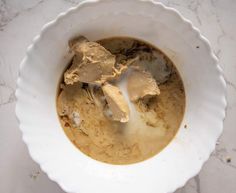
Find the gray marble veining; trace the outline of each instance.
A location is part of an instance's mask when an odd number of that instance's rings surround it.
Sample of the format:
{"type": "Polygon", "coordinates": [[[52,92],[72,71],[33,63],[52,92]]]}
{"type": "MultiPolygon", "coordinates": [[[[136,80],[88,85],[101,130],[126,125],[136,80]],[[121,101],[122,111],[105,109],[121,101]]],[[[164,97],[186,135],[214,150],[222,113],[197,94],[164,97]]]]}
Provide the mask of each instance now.
{"type": "MultiPolygon", "coordinates": [[[[36,192],[34,193],[49,192],[63,192],[56,183],[52,182],[40,169],[38,165],[32,161],[28,154],[27,149],[21,139],[21,134],[18,128],[18,124],[14,113],[15,103],[15,96],[14,94],[19,65],[25,53],[27,47],[31,42],[33,37],[38,34],[42,26],[47,22],[53,19],[61,12],[72,6],[75,6],[80,0],[9,0],[0,0],[0,185],[0,192],[11,193],[9,192],[25,193],[36,192]]],[[[224,121],[224,131],[217,144],[216,149],[202,169],[200,173],[188,182],[184,187],[177,190],[176,193],[236,193],[236,185],[235,181],[236,177],[236,128],[235,130],[236,121],[235,117],[236,113],[236,36],[236,0],[160,0],[165,4],[179,10],[184,16],[192,21],[210,41],[215,52],[224,71],[227,87],[227,96],[228,106],[226,112],[227,115],[224,121]]]]}

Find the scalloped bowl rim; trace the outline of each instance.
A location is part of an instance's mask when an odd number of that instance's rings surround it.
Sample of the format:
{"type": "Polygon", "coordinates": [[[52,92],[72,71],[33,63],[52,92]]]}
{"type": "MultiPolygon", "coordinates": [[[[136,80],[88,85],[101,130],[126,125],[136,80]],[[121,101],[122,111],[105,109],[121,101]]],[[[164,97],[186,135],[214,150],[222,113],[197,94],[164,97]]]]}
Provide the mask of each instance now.
{"type": "MultiPolygon", "coordinates": [[[[167,11],[171,11],[176,17],[180,17],[185,24],[190,26],[191,30],[196,33],[200,40],[204,43],[207,48],[209,52],[210,57],[214,60],[217,69],[221,76],[219,77],[224,88],[224,91],[222,101],[221,101],[224,107],[222,110],[223,113],[221,130],[218,132],[217,137],[218,138],[222,132],[223,128],[223,120],[225,116],[225,109],[227,105],[226,98],[226,83],[224,79],[222,70],[218,63],[218,60],[212,50],[208,39],[203,36],[197,28],[193,26],[192,22],[189,20],[184,18],[180,12],[173,8],[168,7],[159,2],[153,0],[149,0],[144,3],[150,3],[154,5],[159,5],[167,11]]],[[[48,29],[59,23],[62,18],[74,12],[79,10],[88,4],[98,3],[103,0],[87,0],[78,4],[77,6],[70,8],[66,11],[61,13],[53,20],[44,25],[39,35],[35,36],[31,44],[27,47],[26,55],[20,64],[19,72],[17,82],[16,97],[18,102],[19,83],[22,77],[21,72],[23,71],[26,64],[29,56],[34,48],[41,39],[41,38],[48,29]]],[[[71,192],[65,184],[57,178],[49,171],[44,166],[39,159],[35,158],[32,152],[34,148],[31,148],[31,143],[27,139],[24,133],[24,129],[21,124],[20,120],[20,116],[18,112],[18,103],[16,103],[16,115],[19,123],[19,127],[21,131],[23,136],[23,140],[26,144],[28,148],[29,153],[34,161],[38,163],[43,171],[48,174],[49,178],[54,181],[58,183],[64,190],[71,192]]],[[[206,159],[202,160],[201,166],[192,170],[192,174],[188,177],[179,181],[179,185],[173,189],[167,191],[169,192],[174,192],[178,188],[183,186],[188,180],[196,175],[200,170],[203,165],[207,160],[214,149],[212,146],[209,150],[209,155],[206,159]]],[[[145,1],[139,0],[143,2],[145,1]]]]}

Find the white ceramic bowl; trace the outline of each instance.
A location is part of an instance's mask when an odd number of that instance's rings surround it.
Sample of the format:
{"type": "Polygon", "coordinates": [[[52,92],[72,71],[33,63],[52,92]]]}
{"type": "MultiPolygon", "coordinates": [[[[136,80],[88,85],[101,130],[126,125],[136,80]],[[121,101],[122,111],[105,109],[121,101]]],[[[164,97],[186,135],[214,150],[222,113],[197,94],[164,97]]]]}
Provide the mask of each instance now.
{"type": "Polygon", "coordinates": [[[26,56],[20,66],[20,73],[17,83],[18,87],[16,92],[17,100],[16,111],[24,141],[27,145],[31,156],[48,175],[50,179],[54,180],[66,191],[76,193],[122,193],[164,193],[171,192],[184,185],[188,179],[196,175],[213,150],[217,139],[222,131],[226,105],[225,92],[225,83],[220,68],[217,64],[217,60],[210,47],[209,43],[189,21],[185,19],[174,9],[165,7],[160,3],[151,1],[123,0],[105,0],[103,1],[87,1],[59,15],[57,19],[45,25],[40,33],[29,47],[26,56]],[[173,141],[159,154],[145,161],[135,164],[118,166],[107,164],[93,160],[82,153],[70,142],[60,125],[57,115],[55,101],[58,82],[65,67],[72,56],[68,54],[68,40],[78,34],[85,35],[90,41],[112,36],[130,36],[145,40],[155,45],[167,54],[176,65],[182,77],[186,93],[186,112],[179,131],[173,141]],[[187,128],[183,128],[186,123],[187,128]]]}

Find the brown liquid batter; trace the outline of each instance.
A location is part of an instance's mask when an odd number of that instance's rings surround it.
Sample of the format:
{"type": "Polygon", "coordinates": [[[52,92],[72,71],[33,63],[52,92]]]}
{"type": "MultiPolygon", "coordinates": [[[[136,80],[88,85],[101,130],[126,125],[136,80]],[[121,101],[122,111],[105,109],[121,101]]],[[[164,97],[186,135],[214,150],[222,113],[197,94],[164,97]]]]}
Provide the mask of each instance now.
{"type": "Polygon", "coordinates": [[[112,120],[106,115],[107,103],[104,99],[104,94],[101,87],[90,85],[78,82],[72,85],[65,85],[63,81],[59,84],[63,85],[59,92],[57,103],[57,109],[61,124],[66,134],[73,144],[77,147],[84,153],[94,159],[108,163],[115,164],[129,164],[139,162],[147,159],[159,153],[173,138],[177,132],[184,114],[185,100],[185,95],[182,81],[176,69],[173,64],[163,53],[153,46],[137,39],[122,37],[116,37],[97,41],[100,44],[116,56],[116,60],[122,62],[134,57],[139,56],[138,64],[151,73],[158,85],[160,90],[160,94],[147,99],[143,99],[132,103],[135,108],[140,120],[145,127],[139,124],[133,124],[134,129],[127,123],[123,123],[112,120]]]}

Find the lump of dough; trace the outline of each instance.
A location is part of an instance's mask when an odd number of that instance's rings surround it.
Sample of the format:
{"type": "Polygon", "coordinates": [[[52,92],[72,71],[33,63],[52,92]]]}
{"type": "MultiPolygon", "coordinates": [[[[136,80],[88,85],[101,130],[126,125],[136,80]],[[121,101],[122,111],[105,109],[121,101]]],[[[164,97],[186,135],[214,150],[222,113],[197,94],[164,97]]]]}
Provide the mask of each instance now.
{"type": "Polygon", "coordinates": [[[115,58],[116,57],[112,54],[102,46],[99,44],[95,42],[90,42],[85,39],[87,38],[79,37],[69,42],[69,45],[71,49],[75,54],[74,58],[73,59],[72,66],[65,72],[64,76],[64,80],[66,84],[73,84],[78,81],[86,83],[91,83],[100,84],[104,82],[105,82],[107,77],[113,76],[114,72],[115,58]]]}
{"type": "Polygon", "coordinates": [[[68,44],[71,51],[72,51],[76,48],[74,47],[80,46],[78,45],[84,42],[88,42],[89,41],[86,37],[82,36],[78,36],[74,38],[69,40],[68,44]]]}
{"type": "Polygon", "coordinates": [[[106,84],[102,86],[102,89],[107,102],[109,107],[112,114],[112,119],[116,121],[124,122],[128,122],[129,118],[129,113],[130,113],[128,105],[126,101],[119,88],[115,86],[108,83],[106,83],[106,84]]]}
{"type": "Polygon", "coordinates": [[[139,69],[133,69],[130,73],[128,77],[127,84],[127,88],[130,100],[133,102],[134,102],[145,97],[149,97],[159,95],[160,93],[159,87],[158,86],[155,80],[149,72],[139,69]]]}
{"type": "Polygon", "coordinates": [[[68,115],[72,114],[74,102],[73,104],[73,99],[76,95],[77,97],[78,90],[81,90],[82,85],[81,83],[77,83],[73,85],[66,85],[68,86],[62,85],[60,86],[62,90],[61,91],[58,97],[57,102],[57,106],[58,114],[61,116],[68,115]]]}

